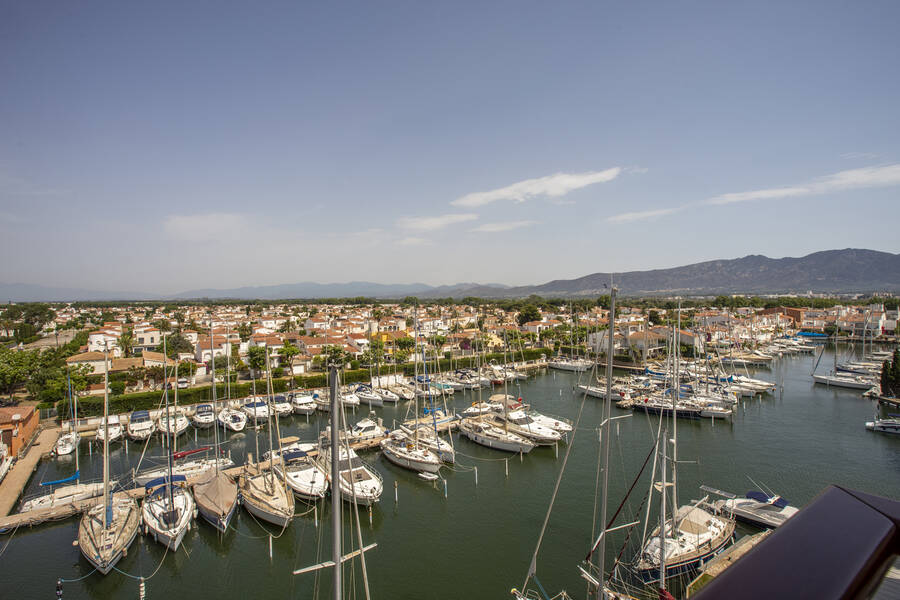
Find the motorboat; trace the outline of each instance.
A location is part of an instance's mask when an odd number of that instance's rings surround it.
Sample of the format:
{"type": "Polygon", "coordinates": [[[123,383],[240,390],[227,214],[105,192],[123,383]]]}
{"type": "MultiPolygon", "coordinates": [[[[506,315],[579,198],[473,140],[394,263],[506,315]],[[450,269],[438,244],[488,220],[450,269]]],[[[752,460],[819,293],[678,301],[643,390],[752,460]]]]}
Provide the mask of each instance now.
{"type": "Polygon", "coordinates": [[[295,393],[291,398],[291,403],[294,414],[309,415],[315,412],[316,408],[316,404],[313,395],[302,393],[295,393]]]}
{"type": "Polygon", "coordinates": [[[865,426],[867,430],[883,433],[900,435],[900,418],[886,418],[884,419],[876,419],[871,422],[866,422],[865,426]]]}
{"type": "Polygon", "coordinates": [[[197,429],[205,429],[213,426],[216,420],[216,416],[211,404],[204,403],[196,405],[194,414],[191,417],[191,422],[197,429]]]}
{"type": "MultiPolygon", "coordinates": [[[[383,483],[381,475],[361,459],[352,448],[348,448],[345,443],[340,445],[338,469],[339,475],[338,490],[344,500],[367,506],[371,506],[379,500],[383,492],[383,483]]],[[[331,478],[331,448],[326,444],[321,444],[317,459],[324,472],[331,478]]],[[[334,486],[331,481],[333,494],[334,486]]]]}
{"type": "Polygon", "coordinates": [[[130,414],[126,428],[126,433],[129,438],[136,441],[143,441],[149,438],[152,434],[155,428],[153,420],[151,419],[149,411],[145,410],[136,410],[130,414]]]}
{"type": "Polygon", "coordinates": [[[245,429],[247,422],[247,415],[242,411],[227,407],[220,410],[217,419],[219,425],[226,429],[236,432],[240,432],[245,429]]]}
{"type": "Polygon", "coordinates": [[[105,424],[101,421],[96,431],[96,435],[95,439],[98,441],[105,439],[105,427],[108,427],[108,440],[111,442],[116,441],[122,437],[123,433],[123,429],[118,415],[109,415],[105,424]]]}
{"type": "Polygon", "coordinates": [[[243,412],[247,415],[248,419],[256,423],[267,419],[270,415],[270,409],[267,402],[265,400],[257,398],[251,398],[242,407],[243,412]]]}
{"type": "Polygon", "coordinates": [[[545,426],[538,423],[522,410],[516,410],[505,414],[501,413],[492,415],[497,426],[527,439],[537,445],[552,445],[562,440],[562,434],[554,429],[545,426]]]}
{"type": "Polygon", "coordinates": [[[309,453],[317,448],[315,443],[300,443],[289,450],[285,447],[281,454],[282,460],[277,459],[273,464],[273,469],[277,476],[285,481],[296,496],[305,500],[317,501],[325,497],[328,487],[328,478],[320,465],[309,453]]]}
{"type": "Polygon", "coordinates": [[[272,405],[276,414],[280,417],[284,417],[293,413],[293,406],[289,398],[282,394],[278,394],[271,397],[273,398],[272,405]]]}
{"type": "Polygon", "coordinates": [[[717,511],[727,516],[764,528],[777,528],[798,512],[798,508],[790,506],[786,500],[780,496],[767,494],[758,490],[748,491],[745,498],[728,498],[716,501],[714,505],[717,511]]]}
{"type": "Polygon", "coordinates": [[[189,425],[189,421],[182,411],[174,407],[170,407],[162,412],[161,411],[157,424],[157,430],[164,435],[173,435],[177,436],[183,434],[187,429],[189,425]]]}

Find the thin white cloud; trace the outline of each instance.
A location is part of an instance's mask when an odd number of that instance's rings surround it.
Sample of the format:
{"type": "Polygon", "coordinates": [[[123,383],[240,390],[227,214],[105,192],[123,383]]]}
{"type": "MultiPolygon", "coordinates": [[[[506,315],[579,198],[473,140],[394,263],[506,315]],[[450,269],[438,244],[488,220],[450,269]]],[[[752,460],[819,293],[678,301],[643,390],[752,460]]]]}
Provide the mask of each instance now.
{"type": "Polygon", "coordinates": [[[400,228],[412,230],[427,231],[435,231],[456,224],[476,220],[478,215],[470,213],[459,213],[455,214],[448,214],[430,217],[405,217],[398,219],[397,224],[400,228]]]}
{"type": "Polygon", "coordinates": [[[427,239],[419,237],[407,237],[401,239],[397,241],[397,244],[403,246],[419,246],[426,245],[429,243],[427,239]]]}
{"type": "Polygon", "coordinates": [[[523,202],[530,198],[545,196],[551,198],[562,197],[570,192],[593,184],[609,182],[616,178],[623,170],[619,167],[614,167],[607,170],[581,173],[559,173],[543,177],[521,181],[505,187],[483,192],[470,193],[451,202],[453,206],[470,207],[476,207],[502,200],[512,200],[516,202],[523,202]]]}
{"type": "Polygon", "coordinates": [[[468,231],[475,233],[495,233],[509,231],[530,226],[536,224],[536,221],[526,220],[519,221],[512,221],[483,224],[468,231]]]}
{"type": "Polygon", "coordinates": [[[235,240],[234,236],[240,236],[251,223],[251,219],[245,215],[234,213],[208,213],[193,215],[170,215],[164,220],[163,228],[166,234],[175,239],[191,242],[207,242],[217,240],[235,240]]]}
{"type": "Polygon", "coordinates": [[[675,213],[686,207],[682,206],[672,208],[658,209],[643,211],[627,212],[609,217],[605,220],[610,223],[617,224],[629,223],[644,220],[650,219],[675,213]]]}
{"type": "Polygon", "coordinates": [[[843,159],[847,159],[851,160],[856,159],[868,159],[870,160],[878,158],[878,155],[874,153],[864,152],[848,152],[839,156],[843,159]]]}
{"type": "Polygon", "coordinates": [[[708,204],[715,205],[722,205],[740,202],[756,200],[767,200],[785,198],[809,194],[813,191],[807,187],[801,187],[789,187],[764,189],[746,192],[733,193],[729,193],[714,197],[708,200],[708,204]]]}
{"type": "Polygon", "coordinates": [[[744,192],[724,194],[708,199],[705,204],[718,205],[757,200],[769,200],[811,195],[818,195],[847,190],[895,186],[900,184],[900,164],[858,168],[838,172],[818,179],[808,184],[777,188],[770,188],[744,192]]]}

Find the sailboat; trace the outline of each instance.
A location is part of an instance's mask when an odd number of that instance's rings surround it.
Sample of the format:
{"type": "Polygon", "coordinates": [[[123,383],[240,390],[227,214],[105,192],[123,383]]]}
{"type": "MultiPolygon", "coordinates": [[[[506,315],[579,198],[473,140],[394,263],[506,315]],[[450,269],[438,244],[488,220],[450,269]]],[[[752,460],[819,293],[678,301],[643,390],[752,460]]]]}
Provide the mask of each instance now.
{"type": "MultiPolygon", "coordinates": [[[[588,597],[598,600],[635,600],[632,596],[615,590],[611,584],[612,576],[607,577],[605,558],[608,535],[611,531],[635,525],[631,523],[618,527],[611,527],[615,519],[615,514],[611,522],[603,529],[593,545],[582,565],[578,565],[578,570],[583,578],[588,581],[588,597]],[[596,554],[597,566],[590,562],[596,554]]],[[[554,492],[521,591],[515,588],[510,591],[516,600],[534,600],[549,598],[539,580],[537,574],[537,562],[542,540],[547,528],[568,458],[574,444],[570,444],[566,452],[563,465],[558,475],[554,492]],[[537,590],[528,588],[531,580],[535,582],[537,590]]],[[[606,359],[606,385],[607,391],[604,395],[605,418],[601,424],[601,447],[603,480],[602,486],[603,494],[599,519],[602,527],[607,521],[610,427],[611,421],[629,416],[611,417],[612,360],[606,359]]],[[[614,326],[612,317],[608,345],[608,357],[612,357],[614,338],[613,332],[614,326]]],[[[611,288],[610,316],[615,314],[616,288],[611,288]]],[[[556,598],[570,598],[565,592],[561,592],[556,598]]],[[[582,407],[587,395],[582,399],[582,407]]]]}
{"type": "MultiPolygon", "coordinates": [[[[420,428],[415,426],[410,430],[401,429],[393,432],[379,443],[386,459],[398,466],[421,473],[436,474],[442,466],[440,455],[419,440],[420,428]]],[[[414,412],[418,425],[418,394],[414,400],[414,412]]],[[[423,349],[423,364],[427,378],[427,365],[424,348],[423,349]]],[[[415,364],[415,380],[418,381],[418,360],[415,364]]],[[[434,439],[440,444],[440,439],[435,428],[434,439]]],[[[418,326],[416,318],[416,342],[418,339],[418,326]]],[[[427,397],[432,398],[433,394],[429,393],[427,397]]]]}
{"type": "MultiPolygon", "coordinates": [[[[195,499],[200,515],[222,533],[227,531],[230,521],[236,510],[238,499],[238,492],[237,487],[233,480],[220,469],[218,427],[214,427],[214,468],[206,478],[200,482],[195,484],[193,490],[195,499]]],[[[212,368],[212,407],[209,411],[210,419],[214,418],[217,402],[215,376],[215,358],[212,348],[212,331],[210,331],[211,358],[212,368]]]]}
{"type": "MultiPolygon", "coordinates": [[[[253,470],[248,463],[239,477],[238,484],[244,507],[255,517],[284,528],[289,524],[294,515],[295,501],[293,493],[289,490],[284,482],[278,480],[271,469],[263,471],[258,462],[253,470]]],[[[270,457],[274,452],[271,421],[273,410],[267,405],[265,409],[268,423],[269,445],[270,457]]],[[[266,349],[267,399],[271,400],[272,393],[271,374],[269,363],[268,346],[266,349]]],[[[259,456],[258,447],[258,429],[257,432],[257,457],[259,456]]],[[[276,412],[275,419],[278,428],[278,416],[276,412]]],[[[279,428],[279,451],[281,445],[279,428]]]]}
{"type": "MultiPolygon", "coordinates": [[[[188,428],[189,422],[183,412],[178,409],[178,387],[176,384],[175,389],[174,407],[169,407],[167,404],[163,413],[159,416],[158,425],[158,430],[162,435],[169,436],[178,436],[185,432],[188,428]]],[[[175,368],[175,378],[177,382],[178,364],[176,361],[175,368]]],[[[168,385],[166,387],[166,396],[167,398],[168,385]]]]}
{"type": "MultiPolygon", "coordinates": [[[[458,427],[461,434],[474,442],[484,446],[499,450],[518,453],[528,453],[537,445],[533,442],[515,433],[509,432],[508,424],[505,420],[502,426],[495,425],[490,422],[491,412],[495,409],[495,405],[481,403],[481,388],[479,388],[479,403],[473,403],[473,407],[478,407],[479,411],[483,408],[485,412],[478,416],[465,417],[459,421],[458,427]]],[[[503,401],[501,408],[506,416],[508,413],[507,402],[503,401]]]]}
{"type": "MultiPolygon", "coordinates": [[[[226,361],[225,394],[226,394],[225,405],[217,414],[217,423],[223,427],[223,434],[227,429],[236,432],[240,432],[245,429],[247,422],[247,417],[242,411],[229,407],[230,395],[230,355],[225,355],[229,358],[226,361]]],[[[226,330],[226,337],[228,335],[226,330]]]]}
{"type": "MultiPolygon", "coordinates": [[[[666,579],[696,571],[723,550],[733,538],[736,524],[733,519],[716,514],[713,506],[707,503],[708,496],[695,503],[678,507],[670,517],[666,512],[668,496],[671,490],[672,505],[677,507],[677,428],[678,394],[672,394],[672,408],[673,446],[671,482],[667,483],[667,447],[669,442],[666,429],[661,428],[662,434],[657,444],[661,452],[659,481],[653,483],[653,488],[659,492],[660,502],[659,524],[646,540],[637,558],[635,567],[637,575],[646,584],[654,583],[664,590],[666,579]]],[[[673,389],[679,389],[679,345],[678,334],[673,332],[673,389]]],[[[680,330],[680,307],[679,303],[679,320],[676,332],[680,330]]]]}
{"type": "MultiPolygon", "coordinates": [[[[145,484],[146,495],[142,507],[142,517],[147,532],[158,542],[166,546],[169,550],[176,551],[188,529],[196,509],[194,501],[186,486],[186,478],[182,475],[173,475],[173,447],[174,439],[177,434],[174,427],[166,427],[164,431],[167,457],[167,475],[150,481],[145,484]]],[[[168,387],[166,387],[164,393],[166,415],[170,415],[168,401],[168,387]]],[[[165,336],[163,342],[165,355],[165,336]]]]}
{"type": "Polygon", "coordinates": [[[75,455],[75,471],[73,475],[62,479],[41,483],[42,488],[48,486],[52,489],[51,493],[38,496],[24,501],[22,505],[22,512],[65,505],[76,501],[90,498],[100,495],[103,490],[103,482],[81,483],[80,478],[80,470],[76,421],[73,419],[73,430],[69,435],[75,434],[75,441],[72,445],[72,451],[75,455]],[[54,489],[53,486],[61,486],[54,489]]]}
{"type": "Polygon", "coordinates": [[[57,456],[61,456],[70,454],[75,451],[80,440],[80,436],[77,429],[77,398],[73,398],[70,378],[67,368],[67,383],[69,406],[72,417],[72,427],[69,432],[60,436],[57,441],[55,447],[55,452],[57,456]]]}
{"type": "MultiPolygon", "coordinates": [[[[83,515],[79,525],[78,544],[82,554],[101,574],[106,575],[126,553],[128,547],[136,537],[140,522],[140,515],[137,502],[127,494],[114,498],[110,489],[109,466],[109,428],[105,432],[103,458],[103,502],[86,511],[83,515]]],[[[106,368],[104,392],[104,416],[108,416],[108,368],[106,368]]],[[[108,366],[108,355],[105,351],[104,356],[105,366],[108,366]]]]}

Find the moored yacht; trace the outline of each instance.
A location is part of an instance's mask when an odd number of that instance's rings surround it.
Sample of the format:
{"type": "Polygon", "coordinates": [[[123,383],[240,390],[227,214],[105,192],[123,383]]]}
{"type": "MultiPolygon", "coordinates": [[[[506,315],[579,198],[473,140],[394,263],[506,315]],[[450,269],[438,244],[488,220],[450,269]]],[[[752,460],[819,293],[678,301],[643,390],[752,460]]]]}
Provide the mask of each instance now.
{"type": "Polygon", "coordinates": [[[143,441],[149,438],[152,434],[155,428],[153,421],[148,410],[135,410],[129,417],[128,423],[126,427],[126,433],[129,438],[136,441],[143,441]]]}

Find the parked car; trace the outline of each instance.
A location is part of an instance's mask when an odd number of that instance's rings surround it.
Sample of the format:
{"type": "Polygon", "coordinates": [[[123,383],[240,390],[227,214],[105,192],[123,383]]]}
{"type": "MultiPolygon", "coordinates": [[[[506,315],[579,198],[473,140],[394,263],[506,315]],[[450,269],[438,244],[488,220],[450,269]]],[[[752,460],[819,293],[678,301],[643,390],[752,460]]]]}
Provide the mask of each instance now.
{"type": "Polygon", "coordinates": [[[179,378],[177,382],[178,388],[180,389],[184,389],[189,387],[189,383],[187,379],[185,378],[179,378]]]}

